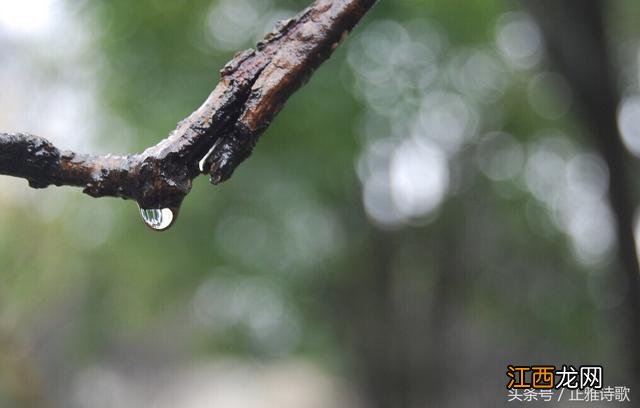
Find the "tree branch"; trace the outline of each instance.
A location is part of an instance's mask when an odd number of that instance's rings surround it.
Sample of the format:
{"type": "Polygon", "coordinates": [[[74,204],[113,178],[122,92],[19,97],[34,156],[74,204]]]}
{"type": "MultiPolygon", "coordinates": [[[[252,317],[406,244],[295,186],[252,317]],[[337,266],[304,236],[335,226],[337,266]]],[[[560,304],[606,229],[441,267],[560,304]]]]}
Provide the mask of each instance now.
{"type": "Polygon", "coordinates": [[[318,0],[293,18],[282,22],[253,49],[238,53],[221,71],[221,80],[202,106],[178,124],[176,129],[165,139],[141,153],[126,156],[88,155],[59,150],[44,138],[22,133],[10,134],[0,133],[0,174],[28,179],[30,187],[43,188],[53,184],[84,187],[84,192],[93,197],[111,196],[136,200],[141,208],[177,208],[191,189],[193,178],[208,172],[214,185],[227,180],[238,165],[250,155],[256,142],[289,98],[332,53],[339,43],[373,5],[376,0],[318,0]]]}

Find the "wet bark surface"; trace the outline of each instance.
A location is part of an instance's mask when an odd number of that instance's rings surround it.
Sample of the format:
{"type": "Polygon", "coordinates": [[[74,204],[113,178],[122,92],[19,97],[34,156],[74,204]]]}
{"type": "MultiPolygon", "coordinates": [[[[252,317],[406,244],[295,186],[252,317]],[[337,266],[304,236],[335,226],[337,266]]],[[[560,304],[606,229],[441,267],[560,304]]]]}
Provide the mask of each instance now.
{"type": "Polygon", "coordinates": [[[373,5],[376,0],[316,0],[313,4],[291,19],[283,21],[254,48],[239,53],[222,69],[219,83],[202,106],[178,124],[166,139],[140,153],[125,156],[103,155],[90,155],[61,150],[42,137],[21,133],[10,134],[0,133],[0,174],[24,178],[35,188],[65,185],[83,187],[85,193],[93,197],[109,196],[135,200],[143,208],[177,208],[191,189],[193,179],[201,174],[209,174],[212,183],[217,184],[228,179],[238,165],[250,155],[257,141],[290,97],[332,53],[342,40],[373,5]]]}

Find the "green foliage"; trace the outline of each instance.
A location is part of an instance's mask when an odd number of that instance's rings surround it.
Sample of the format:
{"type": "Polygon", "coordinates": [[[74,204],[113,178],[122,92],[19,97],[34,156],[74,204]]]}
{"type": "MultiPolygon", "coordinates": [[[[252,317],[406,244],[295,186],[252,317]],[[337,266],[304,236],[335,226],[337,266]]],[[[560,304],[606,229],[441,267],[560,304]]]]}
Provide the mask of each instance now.
{"type": "MultiPolygon", "coordinates": [[[[549,68],[544,61],[524,69],[511,67],[495,47],[496,25],[509,10],[501,1],[382,1],[337,52],[290,101],[260,141],[254,153],[224,185],[213,187],[202,176],[185,202],[175,226],[166,233],[153,233],[141,223],[135,203],[115,200],[94,200],[68,188],[22,193],[27,186],[13,180],[0,198],[1,328],[22,339],[46,326],[63,345],[49,352],[63,356],[71,370],[107,357],[119,344],[153,344],[161,337],[187,359],[230,354],[268,359],[291,355],[306,355],[342,369],[353,359],[351,346],[367,335],[356,322],[378,312],[377,273],[383,269],[398,319],[414,329],[428,320],[441,276],[452,273],[451,296],[443,306],[455,309],[461,322],[472,322],[496,347],[512,350],[511,357],[569,350],[565,358],[584,359],[596,355],[612,359],[610,328],[601,318],[619,306],[618,297],[598,291],[604,275],[617,267],[611,248],[595,260],[579,260],[570,233],[554,224],[555,212],[527,185],[526,162],[511,179],[493,180],[482,172],[476,152],[490,130],[510,133],[526,159],[531,157],[546,130],[552,130],[571,143],[566,163],[580,153],[591,151],[569,111],[551,119],[536,112],[527,93],[533,77],[549,68]],[[370,144],[362,125],[374,111],[357,88],[361,80],[348,61],[358,40],[389,19],[405,28],[415,21],[427,22],[418,26],[441,34],[442,48],[434,57],[440,74],[427,89],[410,91],[422,98],[445,89],[474,108],[479,120],[471,136],[446,161],[451,174],[447,193],[435,211],[389,227],[366,215],[357,164],[370,144]],[[451,78],[457,55],[469,51],[486,52],[501,71],[502,90],[490,101],[462,91],[451,78]]],[[[207,0],[158,1],[86,1],[75,18],[86,23],[91,34],[100,109],[120,120],[127,137],[115,134],[109,122],[96,121],[97,140],[119,140],[125,150],[140,150],[164,138],[177,122],[199,106],[216,84],[219,70],[235,51],[215,47],[209,20],[218,3],[207,0]]],[[[257,17],[244,48],[261,35],[269,14],[283,9],[292,16],[306,1],[272,1],[265,14],[257,17]]],[[[635,1],[618,4],[619,13],[639,13],[635,1]]],[[[379,122],[405,129],[400,115],[379,122]]],[[[408,106],[405,113],[418,106],[404,100],[385,109],[408,106]]],[[[637,27],[627,26],[620,35],[638,37],[637,27]]],[[[417,337],[429,339],[429,333],[415,332],[417,337]]]]}

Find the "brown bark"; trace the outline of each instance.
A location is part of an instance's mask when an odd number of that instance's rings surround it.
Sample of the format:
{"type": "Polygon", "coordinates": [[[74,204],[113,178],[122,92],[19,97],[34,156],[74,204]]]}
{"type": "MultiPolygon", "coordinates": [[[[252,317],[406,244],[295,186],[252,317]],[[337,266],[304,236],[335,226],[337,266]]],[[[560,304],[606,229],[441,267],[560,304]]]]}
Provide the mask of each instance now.
{"type": "Polygon", "coordinates": [[[342,40],[373,5],[376,0],[317,0],[294,18],[282,22],[253,49],[238,53],[221,71],[221,80],[202,106],[178,124],[176,129],[165,139],[141,153],[125,156],[89,155],[60,150],[45,139],[24,133],[8,134],[0,133],[0,174],[26,178],[32,188],[42,188],[52,185],[66,185],[83,187],[85,193],[93,197],[112,196],[136,200],[142,208],[178,207],[191,188],[192,180],[200,174],[209,173],[214,184],[227,180],[239,164],[250,155],[258,139],[284,105],[290,95],[309,79],[314,70],[326,60],[342,40]]]}

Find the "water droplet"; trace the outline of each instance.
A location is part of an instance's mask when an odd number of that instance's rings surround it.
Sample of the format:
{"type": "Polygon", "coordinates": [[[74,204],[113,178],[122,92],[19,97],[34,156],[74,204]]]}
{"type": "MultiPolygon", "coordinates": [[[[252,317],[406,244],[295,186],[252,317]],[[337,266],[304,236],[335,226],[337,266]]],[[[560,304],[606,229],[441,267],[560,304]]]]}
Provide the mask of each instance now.
{"type": "Polygon", "coordinates": [[[144,221],[148,226],[154,230],[158,231],[162,231],[168,229],[172,224],[174,220],[174,212],[171,208],[153,209],[146,209],[140,208],[141,215],[144,221]]]}

